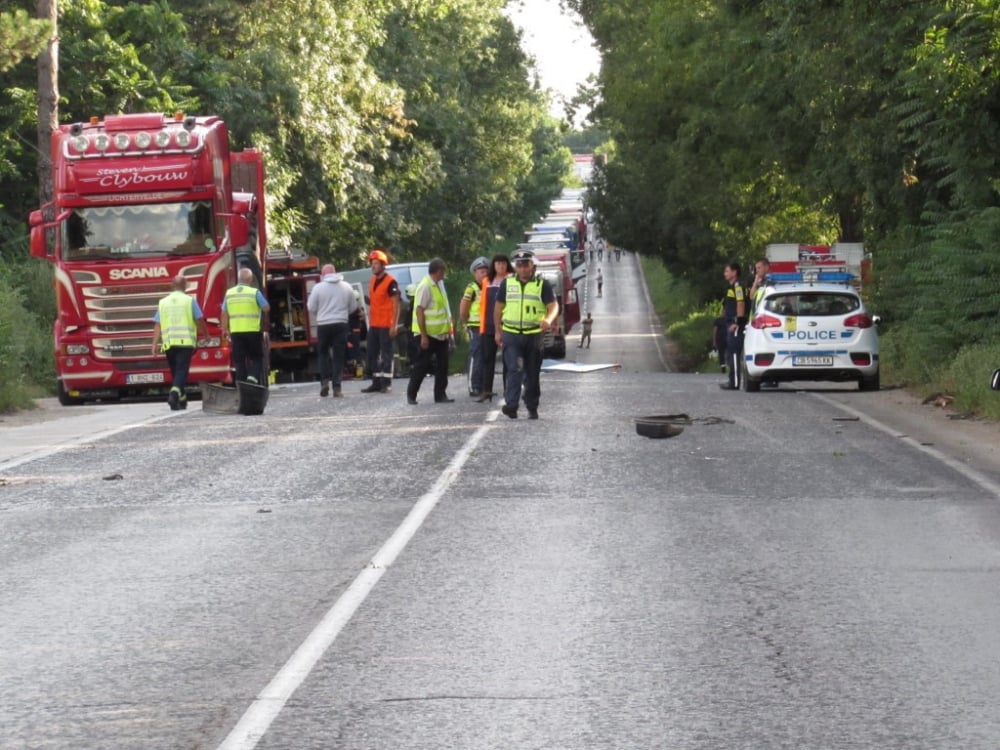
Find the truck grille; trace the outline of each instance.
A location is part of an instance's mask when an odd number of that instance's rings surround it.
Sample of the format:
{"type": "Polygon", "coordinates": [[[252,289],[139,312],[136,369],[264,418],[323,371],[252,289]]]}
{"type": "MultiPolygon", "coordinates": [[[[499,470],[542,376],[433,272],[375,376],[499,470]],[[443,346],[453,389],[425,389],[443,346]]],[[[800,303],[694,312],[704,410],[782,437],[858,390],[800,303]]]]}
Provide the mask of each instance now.
{"type": "MultiPolygon", "coordinates": [[[[149,361],[152,342],[153,320],[159,301],[171,291],[170,283],[157,284],[141,283],[133,285],[94,285],[81,283],[80,287],[91,329],[94,334],[92,342],[92,355],[99,360],[116,362],[116,369],[133,369],[142,370],[162,367],[162,362],[149,361]],[[133,361],[141,357],[143,361],[133,361]],[[126,363],[120,360],[133,360],[126,363]]],[[[192,294],[197,293],[197,279],[189,282],[187,293],[192,294]]]]}

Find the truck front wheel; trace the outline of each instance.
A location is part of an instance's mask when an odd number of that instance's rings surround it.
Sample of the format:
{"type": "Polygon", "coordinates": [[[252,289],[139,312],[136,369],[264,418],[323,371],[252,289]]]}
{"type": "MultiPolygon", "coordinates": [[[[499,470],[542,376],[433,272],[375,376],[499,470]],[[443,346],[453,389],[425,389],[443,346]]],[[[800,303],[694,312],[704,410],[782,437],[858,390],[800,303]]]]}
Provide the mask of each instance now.
{"type": "Polygon", "coordinates": [[[63,406],[76,406],[84,404],[83,399],[71,396],[65,389],[62,381],[60,380],[58,384],[58,397],[59,403],[63,406]]]}

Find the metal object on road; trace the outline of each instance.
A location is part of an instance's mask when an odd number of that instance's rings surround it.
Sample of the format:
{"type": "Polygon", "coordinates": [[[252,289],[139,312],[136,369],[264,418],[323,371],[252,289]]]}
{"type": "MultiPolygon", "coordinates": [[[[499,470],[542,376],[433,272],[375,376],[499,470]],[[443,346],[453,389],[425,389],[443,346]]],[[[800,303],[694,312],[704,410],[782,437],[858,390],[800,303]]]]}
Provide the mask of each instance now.
{"type": "Polygon", "coordinates": [[[236,388],[231,386],[226,386],[220,383],[207,383],[202,385],[202,405],[203,411],[215,414],[237,414],[239,409],[239,395],[236,388]]]}

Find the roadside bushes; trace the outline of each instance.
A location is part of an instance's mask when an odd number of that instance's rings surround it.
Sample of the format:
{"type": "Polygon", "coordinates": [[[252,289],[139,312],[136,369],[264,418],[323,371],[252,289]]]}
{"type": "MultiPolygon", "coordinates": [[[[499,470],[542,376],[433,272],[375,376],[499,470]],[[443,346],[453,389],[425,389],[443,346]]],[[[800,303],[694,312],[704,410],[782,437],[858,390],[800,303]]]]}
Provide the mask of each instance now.
{"type": "Polygon", "coordinates": [[[667,335],[675,348],[674,352],[675,364],[682,370],[688,371],[696,369],[704,363],[711,348],[712,322],[718,314],[718,304],[702,305],[693,287],[672,275],[659,259],[639,255],[641,265],[654,310],[665,326],[667,335]]]}
{"type": "MultiPolygon", "coordinates": [[[[0,265],[0,382],[3,386],[0,390],[0,414],[18,408],[31,408],[33,404],[32,398],[41,395],[49,395],[54,387],[54,367],[51,348],[51,322],[28,309],[26,296],[22,287],[15,285],[8,269],[0,265]]],[[[49,273],[48,268],[20,269],[35,281],[35,272],[46,278],[49,273]]],[[[51,290],[49,282],[45,289],[45,298],[50,306],[51,290]]]]}

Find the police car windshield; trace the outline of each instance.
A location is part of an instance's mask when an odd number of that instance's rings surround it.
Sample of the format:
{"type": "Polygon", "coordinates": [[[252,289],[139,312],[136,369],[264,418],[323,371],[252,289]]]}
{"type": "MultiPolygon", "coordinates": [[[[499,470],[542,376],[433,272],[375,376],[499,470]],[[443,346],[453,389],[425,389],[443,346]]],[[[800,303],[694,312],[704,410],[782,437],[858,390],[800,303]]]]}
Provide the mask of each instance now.
{"type": "Polygon", "coordinates": [[[766,298],[764,305],[765,311],[782,315],[807,316],[832,316],[848,314],[859,309],[861,305],[860,300],[857,296],[847,293],[816,291],[793,292],[777,293],[766,298]]]}
{"type": "Polygon", "coordinates": [[[179,203],[75,208],[62,225],[62,241],[63,257],[67,260],[113,259],[158,257],[168,255],[191,255],[211,252],[215,250],[213,219],[210,202],[204,201],[179,203]]]}

